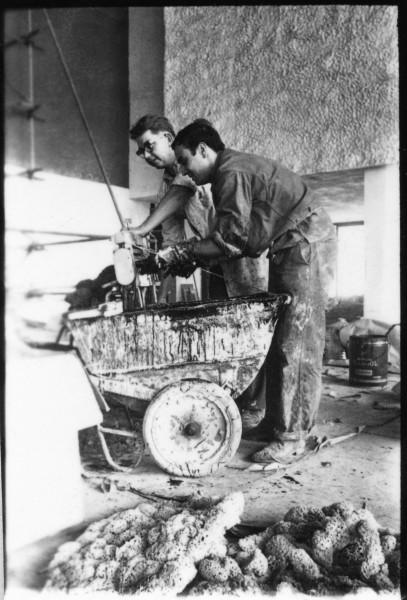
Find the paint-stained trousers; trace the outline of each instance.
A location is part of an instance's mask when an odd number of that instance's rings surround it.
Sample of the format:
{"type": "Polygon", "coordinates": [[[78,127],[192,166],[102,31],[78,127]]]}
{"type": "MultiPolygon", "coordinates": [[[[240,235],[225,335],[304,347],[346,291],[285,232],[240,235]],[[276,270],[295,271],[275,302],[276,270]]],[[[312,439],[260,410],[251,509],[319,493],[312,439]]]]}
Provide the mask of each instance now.
{"type": "Polygon", "coordinates": [[[257,406],[265,406],[265,420],[270,429],[270,439],[291,440],[305,438],[315,422],[320,402],[322,382],[322,361],[325,342],[325,313],[327,306],[329,288],[333,279],[336,251],[336,239],[335,230],[326,212],[320,209],[303,223],[299,228],[286,236],[283,243],[289,246],[276,250],[272,247],[270,251],[269,293],[289,293],[292,297],[291,304],[286,307],[277,323],[270,348],[264,364],[258,375],[243,396],[256,401],[257,406]]]}

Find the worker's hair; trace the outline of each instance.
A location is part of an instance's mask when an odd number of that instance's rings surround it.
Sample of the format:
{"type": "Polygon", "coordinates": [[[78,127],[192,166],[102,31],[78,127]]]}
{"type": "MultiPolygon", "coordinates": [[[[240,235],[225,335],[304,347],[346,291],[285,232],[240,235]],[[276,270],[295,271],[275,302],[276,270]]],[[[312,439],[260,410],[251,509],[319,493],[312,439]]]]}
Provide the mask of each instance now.
{"type": "Polygon", "coordinates": [[[147,131],[150,130],[154,133],[165,132],[170,132],[175,138],[175,132],[173,127],[167,118],[163,116],[157,115],[153,115],[147,114],[139,119],[130,129],[130,137],[133,141],[142,135],[147,131]]]}
{"type": "Polygon", "coordinates": [[[205,119],[199,118],[194,121],[178,132],[172,144],[173,150],[176,146],[181,145],[189,149],[194,155],[197,147],[202,141],[215,151],[218,152],[224,150],[225,146],[219,134],[210,122],[205,119]]]}

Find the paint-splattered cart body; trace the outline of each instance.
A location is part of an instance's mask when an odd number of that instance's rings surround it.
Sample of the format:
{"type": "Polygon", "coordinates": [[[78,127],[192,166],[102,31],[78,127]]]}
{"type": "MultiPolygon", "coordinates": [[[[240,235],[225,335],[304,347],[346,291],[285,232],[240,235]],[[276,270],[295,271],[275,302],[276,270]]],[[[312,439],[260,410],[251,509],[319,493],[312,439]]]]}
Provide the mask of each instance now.
{"type": "Polygon", "coordinates": [[[230,459],[236,451],[241,438],[241,419],[234,400],[253,380],[265,359],[279,315],[290,299],[287,295],[263,294],[224,301],[181,303],[165,306],[156,305],[148,308],[104,317],[94,310],[67,313],[67,324],[86,370],[108,403],[113,400],[122,404],[143,417],[143,436],[156,462],[168,472],[179,475],[196,476],[211,472],[230,459]]]}

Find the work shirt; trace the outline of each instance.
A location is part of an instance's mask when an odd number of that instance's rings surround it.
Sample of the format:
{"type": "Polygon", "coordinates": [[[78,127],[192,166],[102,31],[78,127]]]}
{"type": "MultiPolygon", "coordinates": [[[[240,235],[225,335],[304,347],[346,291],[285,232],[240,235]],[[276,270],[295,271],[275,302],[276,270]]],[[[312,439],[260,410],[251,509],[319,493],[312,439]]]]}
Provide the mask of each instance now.
{"type": "Polygon", "coordinates": [[[332,224],[328,216],[316,201],[315,197],[301,177],[276,161],[251,154],[226,149],[218,153],[215,165],[215,171],[211,181],[213,201],[217,212],[217,224],[209,236],[222,250],[227,257],[247,256],[258,257],[266,248],[280,249],[292,246],[304,237],[310,242],[322,240],[326,235],[332,235],[332,224]]]}
{"type": "MultiPolygon", "coordinates": [[[[161,186],[157,196],[160,202],[171,187],[176,186],[187,188],[191,191],[191,196],[181,209],[162,222],[163,249],[186,239],[184,219],[186,219],[194,235],[201,239],[207,238],[216,227],[217,221],[217,214],[212,200],[211,185],[197,186],[190,177],[180,174],[180,167],[177,163],[170,169],[165,169],[161,186]]],[[[220,263],[227,291],[229,297],[248,295],[267,291],[268,281],[268,261],[264,252],[260,257],[255,259],[247,257],[231,261],[229,259],[213,262],[220,263]]],[[[210,270],[212,262],[209,262],[208,266],[210,270]]]]}
{"type": "Polygon", "coordinates": [[[162,225],[163,245],[163,249],[186,239],[184,223],[184,218],[188,221],[193,233],[200,238],[206,238],[214,225],[216,212],[212,200],[210,185],[202,186],[197,186],[190,177],[181,174],[179,165],[175,164],[172,168],[164,170],[163,179],[158,194],[159,203],[173,186],[178,186],[182,188],[190,190],[190,196],[184,207],[163,221],[162,225]]]}
{"type": "Polygon", "coordinates": [[[269,293],[289,293],[292,300],[278,319],[264,366],[253,383],[249,397],[242,396],[247,405],[253,404],[253,397],[260,403],[265,402],[266,410],[263,423],[270,438],[283,441],[305,439],[315,422],[321,395],[322,358],[325,340],[325,312],[335,261],[335,229],[326,211],[319,204],[301,177],[276,162],[258,156],[226,149],[217,155],[212,183],[213,202],[217,211],[218,221],[210,237],[227,257],[256,256],[269,247],[269,293]]]}

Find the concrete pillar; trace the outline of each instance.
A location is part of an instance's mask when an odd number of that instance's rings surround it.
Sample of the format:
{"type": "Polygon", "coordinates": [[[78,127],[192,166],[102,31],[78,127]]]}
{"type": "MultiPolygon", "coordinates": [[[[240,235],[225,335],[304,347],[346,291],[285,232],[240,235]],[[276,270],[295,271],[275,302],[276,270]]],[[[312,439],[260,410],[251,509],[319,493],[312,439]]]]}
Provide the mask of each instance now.
{"type": "Polygon", "coordinates": [[[390,323],[400,323],[400,215],[399,172],[398,165],[388,165],[381,167],[366,169],[364,180],[364,194],[366,237],[366,271],[364,305],[364,317],[390,323]]]}
{"type": "MultiPolygon", "coordinates": [[[[129,83],[130,105],[130,125],[146,114],[164,114],[164,95],[163,91],[164,79],[164,26],[163,7],[157,6],[129,7],[129,83]]],[[[130,197],[148,203],[156,201],[156,196],[162,177],[162,171],[154,169],[136,156],[137,145],[129,139],[129,177],[130,197]]]]}

